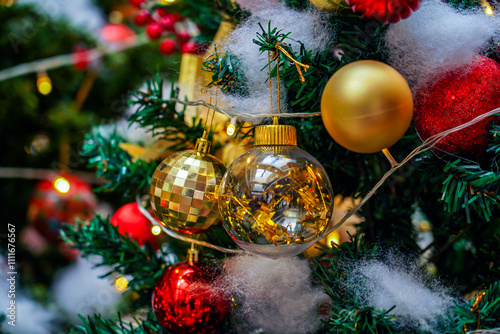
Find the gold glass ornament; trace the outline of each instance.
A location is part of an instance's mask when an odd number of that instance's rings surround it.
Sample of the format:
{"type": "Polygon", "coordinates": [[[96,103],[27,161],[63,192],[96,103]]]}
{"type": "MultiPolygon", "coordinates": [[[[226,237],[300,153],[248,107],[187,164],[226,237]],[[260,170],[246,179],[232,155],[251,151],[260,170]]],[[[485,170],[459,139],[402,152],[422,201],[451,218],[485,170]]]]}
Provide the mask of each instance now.
{"type": "Polygon", "coordinates": [[[296,146],[296,132],[294,126],[284,125],[268,125],[255,127],[255,147],[235,160],[228,169],[221,183],[219,195],[219,206],[224,228],[236,243],[249,252],[271,258],[277,258],[297,255],[311,246],[326,229],[333,210],[333,191],[327,174],[319,162],[309,154],[296,146]]]}
{"type": "Polygon", "coordinates": [[[351,63],[343,67],[332,76],[325,86],[321,100],[321,111],[323,123],[331,136],[338,144],[352,151],[360,153],[373,153],[389,147],[398,141],[404,134],[411,123],[413,112],[413,98],[407,82],[397,71],[388,65],[377,61],[363,60],[351,63]]]}
{"type": "Polygon", "coordinates": [[[218,224],[220,219],[216,197],[216,192],[226,169],[221,161],[208,153],[210,149],[210,143],[205,132],[202,138],[198,139],[195,150],[188,150],[172,154],[159,164],[152,177],[150,187],[150,200],[152,209],[162,224],[175,231],[191,234],[204,232],[218,224]]]}

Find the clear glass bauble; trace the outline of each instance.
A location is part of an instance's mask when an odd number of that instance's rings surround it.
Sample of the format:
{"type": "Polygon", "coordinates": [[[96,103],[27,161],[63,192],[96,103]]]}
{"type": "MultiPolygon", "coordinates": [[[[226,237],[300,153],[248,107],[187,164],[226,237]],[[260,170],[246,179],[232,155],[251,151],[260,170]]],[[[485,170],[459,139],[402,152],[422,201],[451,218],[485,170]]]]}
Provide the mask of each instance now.
{"type": "Polygon", "coordinates": [[[333,191],[329,178],[321,164],[312,156],[298,147],[292,145],[288,146],[258,146],[237,158],[231,165],[223,177],[219,191],[219,208],[223,221],[223,226],[234,241],[244,249],[252,253],[271,258],[290,257],[305,251],[325,232],[333,211],[333,191]]]}

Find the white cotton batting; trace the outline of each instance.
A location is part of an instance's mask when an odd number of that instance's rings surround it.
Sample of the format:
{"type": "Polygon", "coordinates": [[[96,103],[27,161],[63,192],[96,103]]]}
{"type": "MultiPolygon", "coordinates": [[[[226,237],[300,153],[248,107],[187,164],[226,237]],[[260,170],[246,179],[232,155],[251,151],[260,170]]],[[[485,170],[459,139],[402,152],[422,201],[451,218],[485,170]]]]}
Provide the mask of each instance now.
{"type": "Polygon", "coordinates": [[[66,314],[71,319],[75,321],[79,319],[78,314],[85,316],[98,313],[105,317],[109,317],[115,314],[117,302],[121,295],[112,284],[109,278],[99,278],[109,271],[110,267],[100,267],[94,268],[94,265],[102,261],[99,256],[93,256],[88,259],[78,258],[75,263],[63,269],[56,275],[52,288],[56,303],[66,314]]]}
{"type": "Polygon", "coordinates": [[[274,260],[254,255],[243,255],[230,258],[225,263],[222,285],[225,290],[235,298],[237,306],[234,318],[234,324],[237,328],[239,333],[250,333],[260,329],[268,333],[280,334],[295,333],[308,333],[313,332],[321,326],[321,318],[318,312],[320,306],[330,300],[321,287],[314,287],[311,283],[312,272],[307,261],[293,257],[274,260]]]}
{"type": "Polygon", "coordinates": [[[384,260],[361,261],[353,264],[347,271],[347,289],[366,307],[373,307],[384,312],[396,306],[388,315],[398,316],[395,320],[400,328],[412,328],[418,331],[438,333],[439,322],[446,321],[447,317],[452,311],[455,301],[447,289],[435,282],[430,288],[425,275],[419,272],[416,264],[408,266],[409,260],[392,254],[384,260]]]}
{"type": "Polygon", "coordinates": [[[499,19],[495,17],[487,17],[483,11],[474,9],[460,11],[439,0],[424,0],[422,7],[409,18],[398,23],[391,25],[385,38],[388,51],[389,63],[399,71],[409,82],[413,89],[438,75],[457,67],[471,63],[472,59],[487,42],[491,38],[498,39],[498,33],[500,29],[499,19]]]}
{"type": "MultiPolygon", "coordinates": [[[[333,44],[334,40],[332,31],[329,26],[324,13],[318,10],[312,10],[298,11],[288,7],[284,4],[276,1],[269,4],[265,1],[242,1],[241,4],[253,11],[251,16],[236,28],[217,49],[221,55],[228,51],[238,57],[241,63],[241,68],[247,81],[248,91],[248,96],[225,95],[224,102],[236,115],[249,114],[269,114],[271,110],[270,105],[269,75],[267,67],[268,59],[267,52],[260,53],[259,46],[253,43],[253,39],[257,38],[256,32],[262,32],[259,22],[267,32],[269,20],[272,28],[276,28],[284,33],[291,33],[289,37],[304,44],[306,48],[315,52],[322,52],[333,44]]],[[[286,91],[285,84],[281,82],[281,112],[287,112],[286,91]]],[[[277,83],[275,78],[272,82],[273,90],[273,112],[277,113],[277,83]]],[[[284,41],[291,45],[293,49],[298,52],[301,44],[290,40],[284,41]]],[[[262,120],[251,120],[255,123],[262,120]]]]}

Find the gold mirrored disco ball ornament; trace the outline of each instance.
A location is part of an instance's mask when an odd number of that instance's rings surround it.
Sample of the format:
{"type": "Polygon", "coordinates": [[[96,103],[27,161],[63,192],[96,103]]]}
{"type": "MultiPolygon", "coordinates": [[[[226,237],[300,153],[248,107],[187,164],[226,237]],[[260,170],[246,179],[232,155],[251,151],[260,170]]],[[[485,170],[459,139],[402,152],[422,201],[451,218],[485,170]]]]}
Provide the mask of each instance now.
{"type": "Polygon", "coordinates": [[[228,169],[221,183],[219,195],[219,205],[224,227],[233,240],[244,249],[252,253],[271,258],[287,257],[297,255],[311,246],[325,231],[333,211],[333,191],[327,174],[319,162],[312,156],[296,146],[296,129],[291,125],[265,125],[255,127],[255,147],[235,160],[228,169]]]}
{"type": "Polygon", "coordinates": [[[152,177],[150,187],[150,200],[152,209],[162,224],[175,231],[190,234],[202,233],[217,225],[220,220],[216,195],[217,190],[226,169],[220,160],[209,154],[211,144],[205,131],[202,137],[198,139],[195,149],[175,153],[163,160],[156,169],[152,177]]]}
{"type": "Polygon", "coordinates": [[[362,60],[353,62],[339,69],[329,80],[324,88],[321,100],[321,113],[323,122],[331,137],[340,145],[352,151],[360,153],[375,153],[393,145],[402,137],[410,125],[413,114],[413,100],[411,91],[408,84],[401,74],[390,66],[381,62],[369,60],[362,60]]]}

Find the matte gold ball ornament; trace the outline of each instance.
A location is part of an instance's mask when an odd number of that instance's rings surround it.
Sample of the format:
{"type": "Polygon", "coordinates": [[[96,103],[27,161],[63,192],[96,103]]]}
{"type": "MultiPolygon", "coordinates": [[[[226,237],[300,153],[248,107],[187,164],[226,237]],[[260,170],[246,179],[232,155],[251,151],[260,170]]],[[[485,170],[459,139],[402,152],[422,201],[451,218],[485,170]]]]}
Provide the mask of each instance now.
{"type": "Polygon", "coordinates": [[[198,139],[195,150],[188,150],[172,154],[159,164],[152,177],[150,187],[150,200],[152,209],[162,224],[175,231],[190,234],[202,233],[217,225],[220,220],[216,195],[217,190],[226,169],[221,161],[208,153],[210,149],[210,142],[205,131],[204,136],[198,139]]]}
{"type": "Polygon", "coordinates": [[[315,7],[323,10],[332,11],[337,11],[340,7],[345,7],[347,8],[349,7],[345,4],[342,6],[342,0],[309,0],[310,3],[315,7]]]}
{"type": "Polygon", "coordinates": [[[338,144],[352,151],[360,153],[375,153],[393,145],[405,134],[411,122],[413,114],[413,100],[411,91],[405,79],[393,68],[381,62],[369,60],[362,60],[348,64],[337,71],[329,80],[324,89],[321,100],[321,112],[324,125],[331,136],[338,144]]]}
{"type": "Polygon", "coordinates": [[[296,146],[296,129],[289,125],[266,125],[256,127],[254,143],[256,147],[237,158],[228,169],[221,183],[219,195],[219,205],[224,227],[232,239],[242,248],[252,253],[271,258],[287,257],[297,255],[313,245],[325,231],[333,211],[333,191],[327,174],[319,162],[309,154],[296,146]]]}

